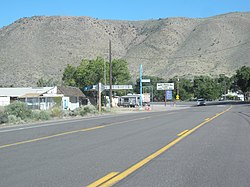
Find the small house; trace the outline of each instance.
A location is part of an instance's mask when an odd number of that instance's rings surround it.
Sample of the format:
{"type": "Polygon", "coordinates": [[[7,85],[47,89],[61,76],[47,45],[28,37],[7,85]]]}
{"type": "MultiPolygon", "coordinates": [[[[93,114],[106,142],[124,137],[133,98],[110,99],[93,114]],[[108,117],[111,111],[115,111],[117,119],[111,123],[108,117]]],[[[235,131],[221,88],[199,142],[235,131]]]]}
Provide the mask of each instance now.
{"type": "Polygon", "coordinates": [[[12,102],[17,100],[23,102],[27,104],[28,108],[32,109],[47,110],[55,106],[58,106],[63,108],[61,109],[69,110],[73,110],[81,106],[87,104],[87,100],[88,101],[86,97],[79,88],[73,87],[68,87],[57,86],[53,87],[44,87],[34,88],[30,87],[26,88],[0,88],[0,106],[4,106],[8,105],[12,102]]]}

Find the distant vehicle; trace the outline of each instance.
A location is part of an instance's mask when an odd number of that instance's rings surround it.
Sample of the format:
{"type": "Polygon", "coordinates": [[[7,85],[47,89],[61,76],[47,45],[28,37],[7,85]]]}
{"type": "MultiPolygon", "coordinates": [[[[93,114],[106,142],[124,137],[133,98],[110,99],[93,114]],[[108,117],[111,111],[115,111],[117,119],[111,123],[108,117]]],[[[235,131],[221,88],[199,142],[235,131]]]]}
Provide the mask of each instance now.
{"type": "MultiPolygon", "coordinates": [[[[118,102],[118,106],[129,107],[136,107],[140,106],[140,94],[130,94],[123,96],[119,97],[118,102]]],[[[148,105],[149,107],[150,103],[150,94],[145,93],[143,94],[142,95],[142,102],[143,106],[148,105]]]]}
{"type": "Polygon", "coordinates": [[[197,106],[205,106],[206,104],[205,100],[201,98],[202,99],[198,99],[197,102],[197,106]]]}
{"type": "Polygon", "coordinates": [[[139,106],[140,102],[140,95],[136,94],[132,94],[128,95],[119,97],[118,102],[118,106],[129,107],[135,107],[139,106]]]}

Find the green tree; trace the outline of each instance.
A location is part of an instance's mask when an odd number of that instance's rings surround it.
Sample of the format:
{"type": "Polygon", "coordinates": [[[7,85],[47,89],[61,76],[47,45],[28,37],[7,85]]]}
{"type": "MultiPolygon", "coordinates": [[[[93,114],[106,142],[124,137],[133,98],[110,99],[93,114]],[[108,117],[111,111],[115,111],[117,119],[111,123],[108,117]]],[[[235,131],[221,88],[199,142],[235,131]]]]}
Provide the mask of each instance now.
{"type": "Polygon", "coordinates": [[[77,86],[81,88],[91,85],[98,84],[99,80],[100,82],[104,82],[104,64],[105,62],[103,58],[102,58],[99,57],[94,60],[83,60],[80,65],[76,68],[75,81],[77,86]]]}
{"type": "Polygon", "coordinates": [[[213,100],[217,99],[221,96],[220,91],[220,86],[215,79],[213,79],[207,76],[199,76],[194,78],[194,96],[198,98],[203,98],[209,100],[213,100]]]}
{"type": "MultiPolygon", "coordinates": [[[[114,59],[112,62],[112,84],[115,85],[125,85],[132,84],[130,71],[129,71],[128,67],[128,63],[125,60],[121,59],[114,59]]],[[[124,95],[127,93],[127,90],[117,90],[119,91],[115,91],[115,94],[119,96],[124,95]]],[[[107,72],[109,76],[109,71],[107,71],[107,72]]],[[[106,79],[109,81],[109,78],[106,79]]]]}
{"type": "Polygon", "coordinates": [[[75,73],[76,75],[76,67],[72,66],[73,65],[68,64],[63,73],[63,79],[62,77],[63,83],[64,85],[71,86],[76,86],[75,75],[76,77],[75,73]]]}
{"type": "Polygon", "coordinates": [[[216,80],[220,88],[220,95],[227,94],[228,90],[231,88],[232,84],[232,79],[226,76],[224,75],[226,74],[221,74],[220,73],[219,78],[215,79],[215,82],[216,80]]]}
{"type": "Polygon", "coordinates": [[[249,90],[250,92],[250,67],[244,66],[242,67],[236,71],[235,79],[236,83],[239,88],[243,93],[244,95],[245,100],[246,98],[246,94],[249,90]]]}
{"type": "MultiPolygon", "coordinates": [[[[74,86],[76,86],[80,88],[87,86],[98,84],[99,81],[103,83],[104,84],[106,79],[106,84],[108,84],[109,80],[109,63],[104,60],[103,58],[98,57],[94,60],[83,59],[79,66],[75,67],[68,65],[64,71],[63,76],[63,80],[65,85],[74,86]],[[104,71],[106,71],[106,77],[104,77],[104,71]]],[[[131,80],[131,76],[127,66],[127,62],[123,60],[113,60],[112,63],[112,68],[113,84],[128,84],[131,80]]]]}
{"type": "Polygon", "coordinates": [[[53,79],[53,78],[48,79],[48,80],[41,78],[37,81],[37,86],[40,87],[47,87],[45,86],[50,87],[55,86],[57,84],[53,79]]]}
{"type": "Polygon", "coordinates": [[[193,90],[193,84],[192,80],[190,80],[188,79],[175,77],[171,79],[167,82],[173,82],[175,86],[175,89],[173,95],[175,99],[177,94],[179,92],[180,101],[181,100],[189,100],[194,97],[193,90]]]}
{"type": "Polygon", "coordinates": [[[130,72],[128,68],[128,64],[125,60],[119,59],[117,60],[113,60],[112,63],[112,70],[113,81],[112,79],[113,84],[129,84],[131,79],[131,77],[130,72]]]}

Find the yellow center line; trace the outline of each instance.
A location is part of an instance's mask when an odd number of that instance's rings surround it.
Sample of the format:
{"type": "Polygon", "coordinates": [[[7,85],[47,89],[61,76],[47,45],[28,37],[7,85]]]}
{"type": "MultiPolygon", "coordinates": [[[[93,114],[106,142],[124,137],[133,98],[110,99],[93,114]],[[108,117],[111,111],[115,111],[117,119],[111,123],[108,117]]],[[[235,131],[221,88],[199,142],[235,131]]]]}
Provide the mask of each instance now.
{"type": "Polygon", "coordinates": [[[90,184],[87,186],[85,187],[96,187],[109,180],[118,174],[118,172],[112,172],[110,173],[98,180],[91,184],[90,184]]]}
{"type": "Polygon", "coordinates": [[[176,144],[187,136],[195,131],[199,128],[221,115],[228,111],[233,107],[231,105],[231,107],[224,111],[212,117],[198,125],[181,136],[177,138],[165,146],[149,156],[142,160],[137,163],[119,174],[109,180],[101,185],[98,186],[100,187],[109,187],[117,183],[125,178],[129,175],[137,170],[155,158],[163,153],[176,144]]]}
{"type": "Polygon", "coordinates": [[[136,121],[152,118],[155,115],[151,115],[153,116],[150,116],[139,118],[123,121],[111,123],[106,125],[99,126],[88,128],[86,128],[78,130],[70,131],[61,133],[48,136],[46,136],[38,138],[18,142],[4,145],[0,145],[0,149],[8,147],[20,145],[30,143],[53,138],[62,136],[76,133],[80,132],[84,132],[98,129],[115,125],[131,122],[136,121]]]}
{"type": "Polygon", "coordinates": [[[181,136],[188,132],[190,130],[186,129],[188,130],[185,130],[178,134],[177,136],[181,136]]]}

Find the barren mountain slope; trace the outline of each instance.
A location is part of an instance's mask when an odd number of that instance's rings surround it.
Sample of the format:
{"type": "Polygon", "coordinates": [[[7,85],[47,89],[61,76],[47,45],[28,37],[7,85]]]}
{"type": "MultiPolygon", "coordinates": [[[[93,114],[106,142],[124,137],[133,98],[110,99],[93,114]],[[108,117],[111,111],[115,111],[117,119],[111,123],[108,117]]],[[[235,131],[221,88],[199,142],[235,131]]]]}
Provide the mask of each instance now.
{"type": "Polygon", "coordinates": [[[139,64],[143,64],[144,74],[158,76],[165,78],[169,78],[175,76],[182,76],[191,77],[195,75],[210,75],[215,76],[223,73],[230,76],[242,65],[250,65],[250,13],[232,13],[204,19],[173,18],[142,21],[126,21],[100,20],[88,17],[45,17],[39,16],[21,19],[6,27],[0,28],[0,66],[1,70],[0,79],[0,85],[29,86],[35,86],[38,79],[42,78],[47,79],[52,78],[61,81],[62,73],[67,64],[78,65],[83,58],[92,59],[98,56],[108,59],[108,44],[109,38],[112,42],[112,58],[122,58],[127,60],[134,79],[139,76],[139,64]]]}

